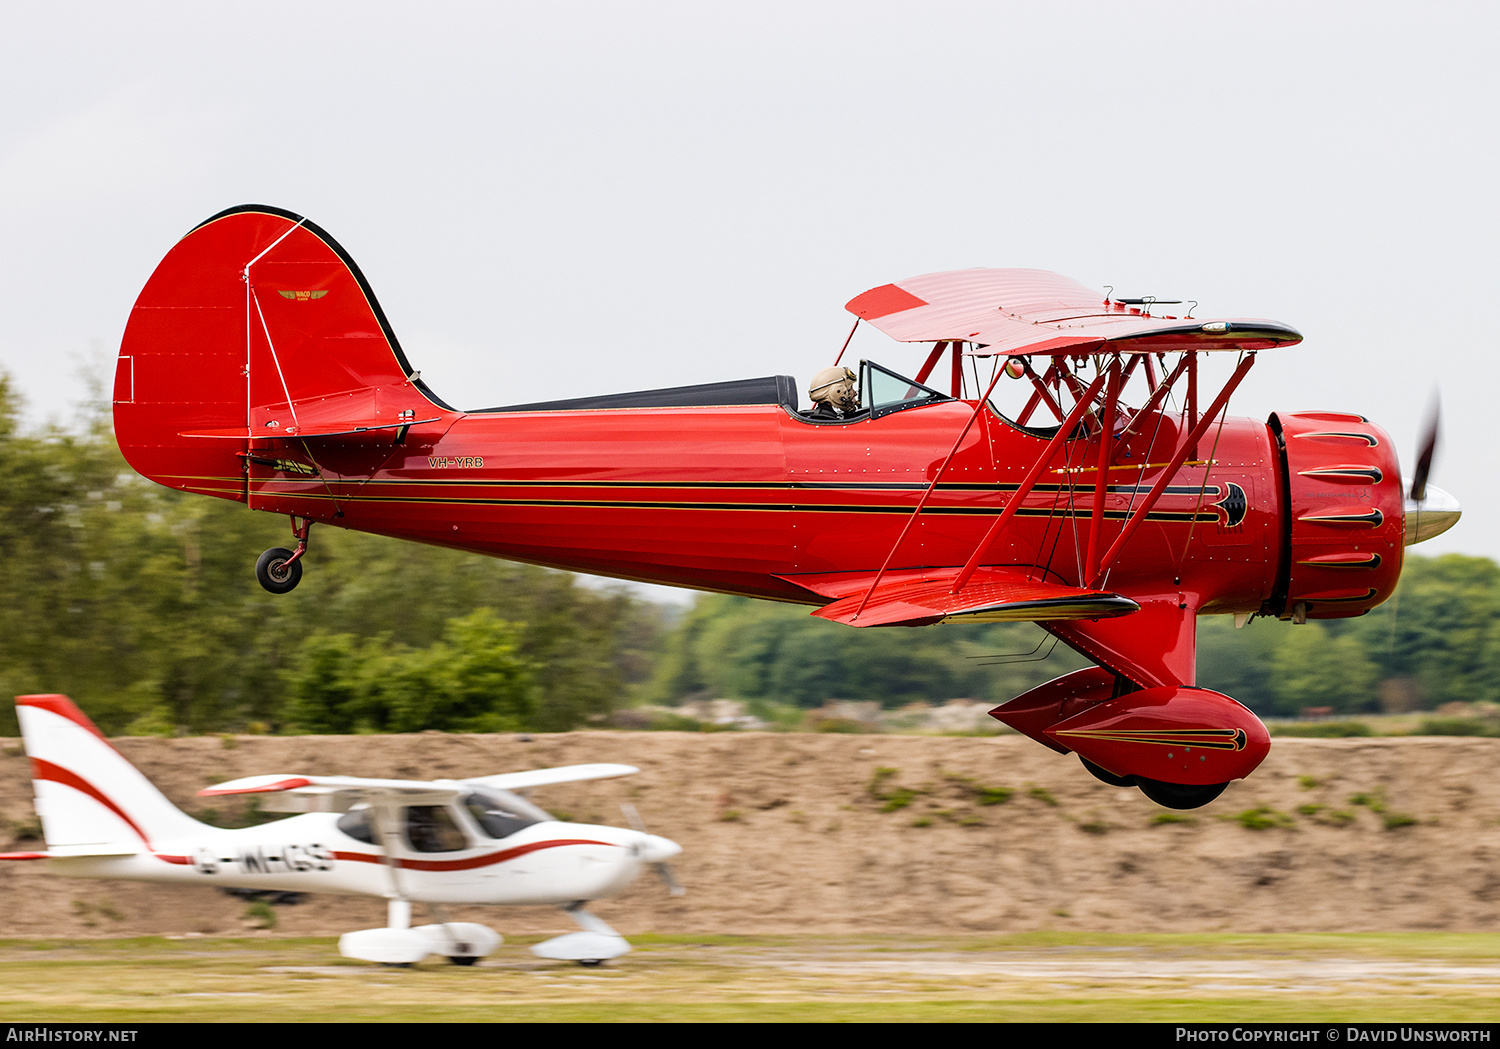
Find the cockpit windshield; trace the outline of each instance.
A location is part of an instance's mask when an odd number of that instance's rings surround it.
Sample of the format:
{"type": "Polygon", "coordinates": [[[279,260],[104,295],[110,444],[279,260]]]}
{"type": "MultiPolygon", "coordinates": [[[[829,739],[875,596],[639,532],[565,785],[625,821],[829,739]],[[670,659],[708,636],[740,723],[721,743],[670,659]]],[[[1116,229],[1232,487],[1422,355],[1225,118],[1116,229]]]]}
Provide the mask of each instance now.
{"type": "Polygon", "coordinates": [[[873,418],[951,398],[911,379],[902,376],[870,361],[861,361],[861,378],[860,387],[864,397],[864,407],[869,410],[873,418]]]}
{"type": "Polygon", "coordinates": [[[551,819],[546,812],[515,794],[497,789],[482,788],[466,795],[461,799],[461,803],[481,829],[492,839],[504,838],[526,827],[551,819]]]}

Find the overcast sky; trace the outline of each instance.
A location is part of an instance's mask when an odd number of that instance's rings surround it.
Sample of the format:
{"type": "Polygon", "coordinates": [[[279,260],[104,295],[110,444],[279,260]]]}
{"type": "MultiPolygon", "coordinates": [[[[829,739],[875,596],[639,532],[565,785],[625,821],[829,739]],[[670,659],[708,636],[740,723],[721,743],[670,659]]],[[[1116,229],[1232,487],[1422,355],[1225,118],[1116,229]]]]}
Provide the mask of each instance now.
{"type": "MultiPolygon", "coordinates": [[[[1117,292],[1199,300],[1198,316],[1267,316],[1299,327],[1304,344],[1264,355],[1231,406],[1235,415],[1318,408],[1360,411],[1387,428],[1409,462],[1428,395],[1441,386],[1447,435],[1434,480],[1464,502],[1464,522],[1420,551],[1500,555],[1492,443],[1498,356],[1483,328],[1497,292],[1497,7],[1491,4],[1285,3],[567,3],[25,4],[0,2],[0,361],[29,401],[28,419],[67,421],[90,360],[113,358],[131,303],[162,254],[195,223],[232,204],[265,202],[301,212],[331,232],[362,265],[414,365],[437,393],[461,408],[786,372],[804,380],[832,358],[849,327],[842,303],[864,289],[916,274],[974,266],[1044,267],[1117,292]]],[[[920,353],[867,331],[857,349],[900,370],[914,370],[920,353]]]]}

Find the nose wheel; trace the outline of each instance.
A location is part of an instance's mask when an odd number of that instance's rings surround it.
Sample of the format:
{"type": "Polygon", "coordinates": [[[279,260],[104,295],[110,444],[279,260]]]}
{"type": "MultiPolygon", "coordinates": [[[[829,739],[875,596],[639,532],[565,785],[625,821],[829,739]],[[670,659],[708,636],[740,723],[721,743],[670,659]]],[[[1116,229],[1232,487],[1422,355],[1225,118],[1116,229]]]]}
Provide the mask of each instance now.
{"type": "Polygon", "coordinates": [[[271,594],[286,594],[298,585],[302,576],[301,559],[306,552],[312,520],[304,518],[298,524],[298,518],[292,517],[293,535],[299,541],[295,551],[279,547],[270,548],[261,554],[256,563],[256,576],[261,586],[271,594]]]}

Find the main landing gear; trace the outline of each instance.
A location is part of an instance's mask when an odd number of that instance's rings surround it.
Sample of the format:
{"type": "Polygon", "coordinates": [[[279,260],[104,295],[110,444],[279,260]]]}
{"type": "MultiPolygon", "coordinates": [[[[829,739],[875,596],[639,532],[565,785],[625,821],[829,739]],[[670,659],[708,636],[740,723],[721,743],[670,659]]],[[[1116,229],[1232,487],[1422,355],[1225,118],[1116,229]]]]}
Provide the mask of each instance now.
{"type": "Polygon", "coordinates": [[[291,519],[294,536],[298,541],[297,549],[293,551],[278,547],[271,548],[262,553],[256,563],[256,576],[261,586],[271,594],[285,594],[294,589],[300,581],[302,574],[301,559],[306,552],[312,520],[308,518],[299,519],[293,515],[291,519]]]}
{"type": "Polygon", "coordinates": [[[1085,758],[1079,757],[1085,769],[1098,779],[1110,786],[1139,788],[1146,797],[1157,804],[1167,808],[1185,810],[1201,807],[1216,799],[1228,787],[1228,783],[1197,785],[1171,783],[1133,775],[1119,776],[1085,758]]]}

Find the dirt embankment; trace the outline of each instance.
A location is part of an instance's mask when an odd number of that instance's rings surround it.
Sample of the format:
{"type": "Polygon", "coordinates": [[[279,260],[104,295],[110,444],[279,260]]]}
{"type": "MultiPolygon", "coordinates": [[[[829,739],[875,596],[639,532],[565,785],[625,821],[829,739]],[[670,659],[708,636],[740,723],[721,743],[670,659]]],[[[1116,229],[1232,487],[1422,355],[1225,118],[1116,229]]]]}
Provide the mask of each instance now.
{"type": "MultiPolygon", "coordinates": [[[[684,845],[675,870],[689,893],[674,900],[652,876],[594,909],[624,932],[999,932],[1045,928],[1129,931],[1495,930],[1500,922],[1500,739],[1277,740],[1263,768],[1211,805],[1189,814],[1168,814],[1134,791],[1098,784],[1079,765],[1020,737],[962,738],[741,733],[714,734],[589,732],[535,737],[444,735],[271,738],[121,739],[115,744],[181,807],[197,814],[210,807],[195,791],[226,778],[274,772],[422,778],[457,777],[592,761],[622,761],[644,770],[630,779],[546,788],[533,796],[542,806],[577,820],[623,824],[620,802],[634,803],[651,829],[684,845]]],[[[0,863],[0,936],[244,933],[246,904],[213,889],[67,880],[47,873],[43,863],[0,863]]],[[[384,904],[376,900],[320,896],[277,910],[278,934],[328,934],[383,924],[384,904]]],[[[27,761],[14,740],[0,749],[0,828],[16,831],[8,850],[39,848],[23,834],[34,821],[27,761]]],[[[464,915],[509,932],[568,931],[572,922],[545,908],[471,908],[464,915]]]]}

